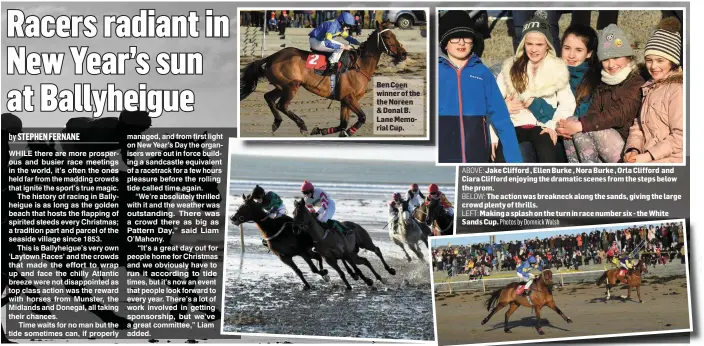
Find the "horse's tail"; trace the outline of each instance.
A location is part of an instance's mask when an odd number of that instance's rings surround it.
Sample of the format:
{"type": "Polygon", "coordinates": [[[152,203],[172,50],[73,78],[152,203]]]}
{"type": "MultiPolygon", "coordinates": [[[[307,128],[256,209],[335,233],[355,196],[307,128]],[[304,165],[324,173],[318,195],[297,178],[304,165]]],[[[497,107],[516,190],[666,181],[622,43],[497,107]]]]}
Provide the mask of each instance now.
{"type": "Polygon", "coordinates": [[[608,271],[605,271],[600,278],[599,278],[596,283],[598,287],[599,286],[606,281],[606,280],[608,276],[608,271]]]}
{"type": "Polygon", "coordinates": [[[485,305],[487,309],[487,311],[491,311],[491,309],[495,307],[497,303],[503,289],[501,288],[494,291],[489,298],[485,303],[485,305]]]}
{"type": "Polygon", "coordinates": [[[265,76],[265,70],[264,65],[268,63],[271,57],[266,57],[268,58],[261,59],[248,64],[242,72],[240,83],[240,100],[244,100],[248,96],[256,89],[259,79],[265,76]]]}

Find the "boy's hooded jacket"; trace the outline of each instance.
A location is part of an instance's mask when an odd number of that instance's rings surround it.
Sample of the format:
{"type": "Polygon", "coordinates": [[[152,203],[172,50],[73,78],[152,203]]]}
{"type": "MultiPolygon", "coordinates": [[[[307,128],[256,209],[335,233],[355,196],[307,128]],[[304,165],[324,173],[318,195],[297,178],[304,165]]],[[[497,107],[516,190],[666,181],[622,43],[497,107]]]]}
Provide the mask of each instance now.
{"type": "Polygon", "coordinates": [[[438,69],[438,145],[440,163],[481,163],[490,162],[492,140],[489,134],[489,125],[493,126],[502,144],[504,157],[508,163],[521,163],[522,159],[514,128],[503,98],[491,71],[473,53],[464,67],[459,68],[452,63],[446,55],[440,53],[438,69]]]}

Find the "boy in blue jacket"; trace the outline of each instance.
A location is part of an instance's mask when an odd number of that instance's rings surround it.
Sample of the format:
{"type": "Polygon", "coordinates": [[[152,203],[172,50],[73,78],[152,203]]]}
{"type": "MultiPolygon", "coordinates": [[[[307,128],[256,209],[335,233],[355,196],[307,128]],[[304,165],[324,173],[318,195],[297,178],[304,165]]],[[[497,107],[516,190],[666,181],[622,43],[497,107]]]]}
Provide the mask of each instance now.
{"type": "Polygon", "coordinates": [[[491,143],[489,124],[493,125],[502,144],[504,157],[508,163],[522,163],[522,158],[515,132],[508,110],[492,73],[472,51],[475,32],[469,25],[471,20],[467,11],[453,10],[445,13],[440,19],[440,42],[442,51],[439,55],[438,78],[438,146],[440,163],[487,163],[492,161],[491,143]]]}

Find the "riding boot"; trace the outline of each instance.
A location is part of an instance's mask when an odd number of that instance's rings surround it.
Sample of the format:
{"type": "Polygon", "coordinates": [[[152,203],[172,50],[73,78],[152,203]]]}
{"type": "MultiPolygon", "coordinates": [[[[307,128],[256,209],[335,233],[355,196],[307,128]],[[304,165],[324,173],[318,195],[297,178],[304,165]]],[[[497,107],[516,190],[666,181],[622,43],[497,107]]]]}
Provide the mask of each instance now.
{"type": "Polygon", "coordinates": [[[393,221],[393,233],[396,234],[398,233],[398,219],[397,219],[393,221]]]}
{"type": "Polygon", "coordinates": [[[268,243],[266,239],[262,239],[262,244],[263,246],[268,248],[268,243]]]}
{"type": "Polygon", "coordinates": [[[338,64],[336,61],[335,63],[328,61],[328,67],[326,71],[325,70],[324,75],[333,75],[337,72],[337,68],[338,64]]]}

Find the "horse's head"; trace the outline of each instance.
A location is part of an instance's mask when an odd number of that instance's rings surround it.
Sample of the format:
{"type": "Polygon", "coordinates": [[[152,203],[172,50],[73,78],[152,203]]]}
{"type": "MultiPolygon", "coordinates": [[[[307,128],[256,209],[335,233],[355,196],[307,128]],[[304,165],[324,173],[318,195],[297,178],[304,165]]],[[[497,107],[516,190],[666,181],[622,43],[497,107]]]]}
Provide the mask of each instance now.
{"type": "Polygon", "coordinates": [[[638,271],[642,273],[647,273],[647,266],[646,261],[642,260],[639,260],[636,266],[636,271],[638,271]]]}
{"type": "Polygon", "coordinates": [[[293,222],[292,226],[294,234],[299,234],[303,231],[307,231],[311,224],[313,218],[309,211],[303,198],[299,199],[301,200],[294,201],[293,222]]]}
{"type": "Polygon", "coordinates": [[[440,203],[440,199],[431,199],[429,203],[428,204],[426,214],[426,225],[430,225],[439,217],[440,213],[443,209],[440,203]]]}
{"type": "Polygon", "coordinates": [[[541,275],[542,280],[546,285],[547,286],[552,286],[553,284],[553,275],[551,271],[552,270],[547,269],[543,271],[541,275]]]}
{"type": "MultiPolygon", "coordinates": [[[[209,142],[206,142],[207,132],[204,132],[199,140],[188,139],[177,139],[173,138],[169,139],[170,145],[168,149],[162,151],[162,157],[180,157],[181,164],[175,166],[182,172],[188,172],[184,176],[195,178],[194,182],[183,180],[181,184],[181,192],[191,194],[202,210],[218,210],[218,203],[222,201],[222,197],[218,186],[221,181],[221,177],[215,172],[208,156],[205,155],[205,149],[212,148],[209,142]],[[178,156],[170,154],[175,152],[181,152],[178,156]]],[[[180,176],[176,172],[174,176],[180,176]]]]}
{"type": "Polygon", "coordinates": [[[408,54],[389,27],[392,26],[388,20],[384,23],[376,22],[376,29],[367,41],[373,40],[372,46],[377,50],[390,56],[394,59],[392,63],[397,64],[407,59],[408,54]]]}
{"type": "Polygon", "coordinates": [[[242,196],[243,202],[238,208],[234,215],[230,216],[230,221],[236,226],[240,225],[247,222],[257,221],[265,219],[267,216],[263,210],[260,204],[250,197],[252,196],[246,196],[243,194],[242,196]]]}

